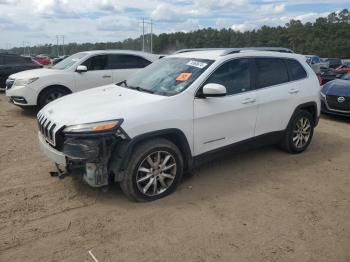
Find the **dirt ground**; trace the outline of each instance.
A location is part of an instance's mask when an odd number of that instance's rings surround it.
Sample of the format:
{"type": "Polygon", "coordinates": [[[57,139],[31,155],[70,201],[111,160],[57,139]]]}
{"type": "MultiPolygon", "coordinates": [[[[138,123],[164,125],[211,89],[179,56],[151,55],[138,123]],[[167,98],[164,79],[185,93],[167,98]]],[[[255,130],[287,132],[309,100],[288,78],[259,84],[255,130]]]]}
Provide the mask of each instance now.
{"type": "Polygon", "coordinates": [[[233,155],[207,164],[196,170],[194,176],[185,180],[174,194],[159,201],[141,204],[128,201],[116,185],[106,192],[88,187],[75,178],[68,177],[62,180],[50,177],[48,172],[54,170],[53,166],[39,150],[36,134],[37,129],[34,111],[27,112],[8,103],[4,94],[0,95],[0,261],[89,261],[95,261],[87,251],[91,250],[97,261],[240,261],[281,261],[350,262],[350,120],[330,117],[323,117],[315,133],[314,139],[308,151],[300,155],[290,155],[271,147],[233,155]]]}

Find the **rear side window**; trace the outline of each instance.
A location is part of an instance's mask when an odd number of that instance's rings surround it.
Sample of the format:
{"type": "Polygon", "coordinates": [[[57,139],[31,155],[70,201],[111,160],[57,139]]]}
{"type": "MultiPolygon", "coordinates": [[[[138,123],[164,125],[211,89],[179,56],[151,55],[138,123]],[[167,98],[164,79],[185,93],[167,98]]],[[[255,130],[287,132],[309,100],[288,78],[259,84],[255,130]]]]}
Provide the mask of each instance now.
{"type": "Polygon", "coordinates": [[[82,65],[88,66],[87,67],[88,71],[103,70],[105,70],[107,66],[107,55],[98,55],[93,57],[92,57],[85,61],[82,65]]]}
{"type": "Polygon", "coordinates": [[[109,55],[108,62],[108,68],[111,69],[128,69],[139,68],[143,68],[151,64],[151,62],[141,57],[132,55],[122,55],[116,54],[114,55],[109,55]]]}
{"type": "Polygon", "coordinates": [[[286,66],[282,59],[276,58],[257,58],[255,59],[256,63],[256,67],[257,71],[256,74],[257,88],[263,88],[265,87],[272,86],[284,83],[289,81],[288,76],[288,74],[286,66]]]}
{"type": "Polygon", "coordinates": [[[287,66],[289,72],[290,80],[293,81],[305,78],[307,77],[307,74],[305,70],[301,64],[297,61],[293,59],[285,59],[285,62],[287,66]]]}
{"type": "Polygon", "coordinates": [[[219,67],[208,79],[205,84],[209,83],[213,83],[220,84],[226,87],[228,96],[229,95],[241,93],[248,91],[252,89],[251,80],[251,74],[250,59],[236,59],[227,62],[219,67]]]}

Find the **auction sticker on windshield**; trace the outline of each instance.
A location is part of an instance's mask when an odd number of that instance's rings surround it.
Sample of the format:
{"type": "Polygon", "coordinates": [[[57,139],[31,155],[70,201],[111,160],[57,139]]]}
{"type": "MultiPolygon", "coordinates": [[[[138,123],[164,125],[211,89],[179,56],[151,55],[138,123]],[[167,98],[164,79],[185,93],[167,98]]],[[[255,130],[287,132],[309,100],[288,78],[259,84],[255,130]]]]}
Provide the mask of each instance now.
{"type": "Polygon", "coordinates": [[[187,65],[195,67],[202,69],[207,66],[207,63],[205,63],[193,60],[190,60],[187,64],[187,65]]]}
{"type": "Polygon", "coordinates": [[[176,79],[176,81],[187,81],[192,75],[192,73],[181,73],[181,75],[180,73],[176,79]]]}

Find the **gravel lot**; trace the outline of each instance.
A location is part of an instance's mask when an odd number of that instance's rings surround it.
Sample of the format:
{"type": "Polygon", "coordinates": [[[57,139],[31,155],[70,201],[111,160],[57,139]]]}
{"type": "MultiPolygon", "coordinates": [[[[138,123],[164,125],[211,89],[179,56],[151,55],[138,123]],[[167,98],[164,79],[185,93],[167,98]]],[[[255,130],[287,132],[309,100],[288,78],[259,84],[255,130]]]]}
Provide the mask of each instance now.
{"type": "Polygon", "coordinates": [[[289,155],[273,147],[265,148],[229,156],[207,164],[196,170],[194,176],[185,180],[174,194],[162,200],[150,203],[140,204],[129,202],[123,195],[118,186],[114,186],[107,192],[91,188],[70,176],[62,180],[48,176],[48,172],[54,170],[53,166],[39,150],[36,135],[37,130],[34,111],[27,112],[8,103],[3,93],[0,93],[0,261],[94,261],[87,251],[91,250],[99,262],[108,261],[288,261],[350,262],[350,120],[338,118],[323,117],[315,133],[315,137],[308,151],[300,155],[289,155]]]}

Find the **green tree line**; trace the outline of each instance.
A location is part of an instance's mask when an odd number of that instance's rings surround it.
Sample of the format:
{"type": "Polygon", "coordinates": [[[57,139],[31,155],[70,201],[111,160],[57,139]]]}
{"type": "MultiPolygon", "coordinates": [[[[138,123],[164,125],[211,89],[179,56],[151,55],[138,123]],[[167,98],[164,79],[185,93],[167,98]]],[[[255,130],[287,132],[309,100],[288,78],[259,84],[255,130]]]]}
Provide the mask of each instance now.
{"type": "MultiPolygon", "coordinates": [[[[298,20],[292,20],[284,26],[271,27],[263,25],[260,29],[243,32],[235,31],[231,29],[223,29],[219,30],[211,28],[202,29],[186,33],[182,32],[170,33],[164,33],[157,35],[153,35],[153,52],[161,54],[167,54],[179,49],[188,48],[234,47],[271,46],[285,47],[293,49],[296,53],[307,54],[316,54],[322,57],[329,57],[350,58],[350,16],[348,8],[338,12],[334,12],[325,17],[320,17],[313,23],[309,22],[304,24],[298,20]]],[[[66,54],[71,54],[81,51],[101,49],[125,49],[140,50],[142,46],[142,37],[134,39],[128,39],[119,42],[97,43],[82,43],[84,44],[71,43],[64,46],[66,54]]],[[[32,47],[30,51],[34,54],[48,54],[52,56],[57,54],[57,45],[46,44],[32,47]]],[[[23,48],[13,48],[11,51],[19,54],[23,52],[23,48]]]]}

